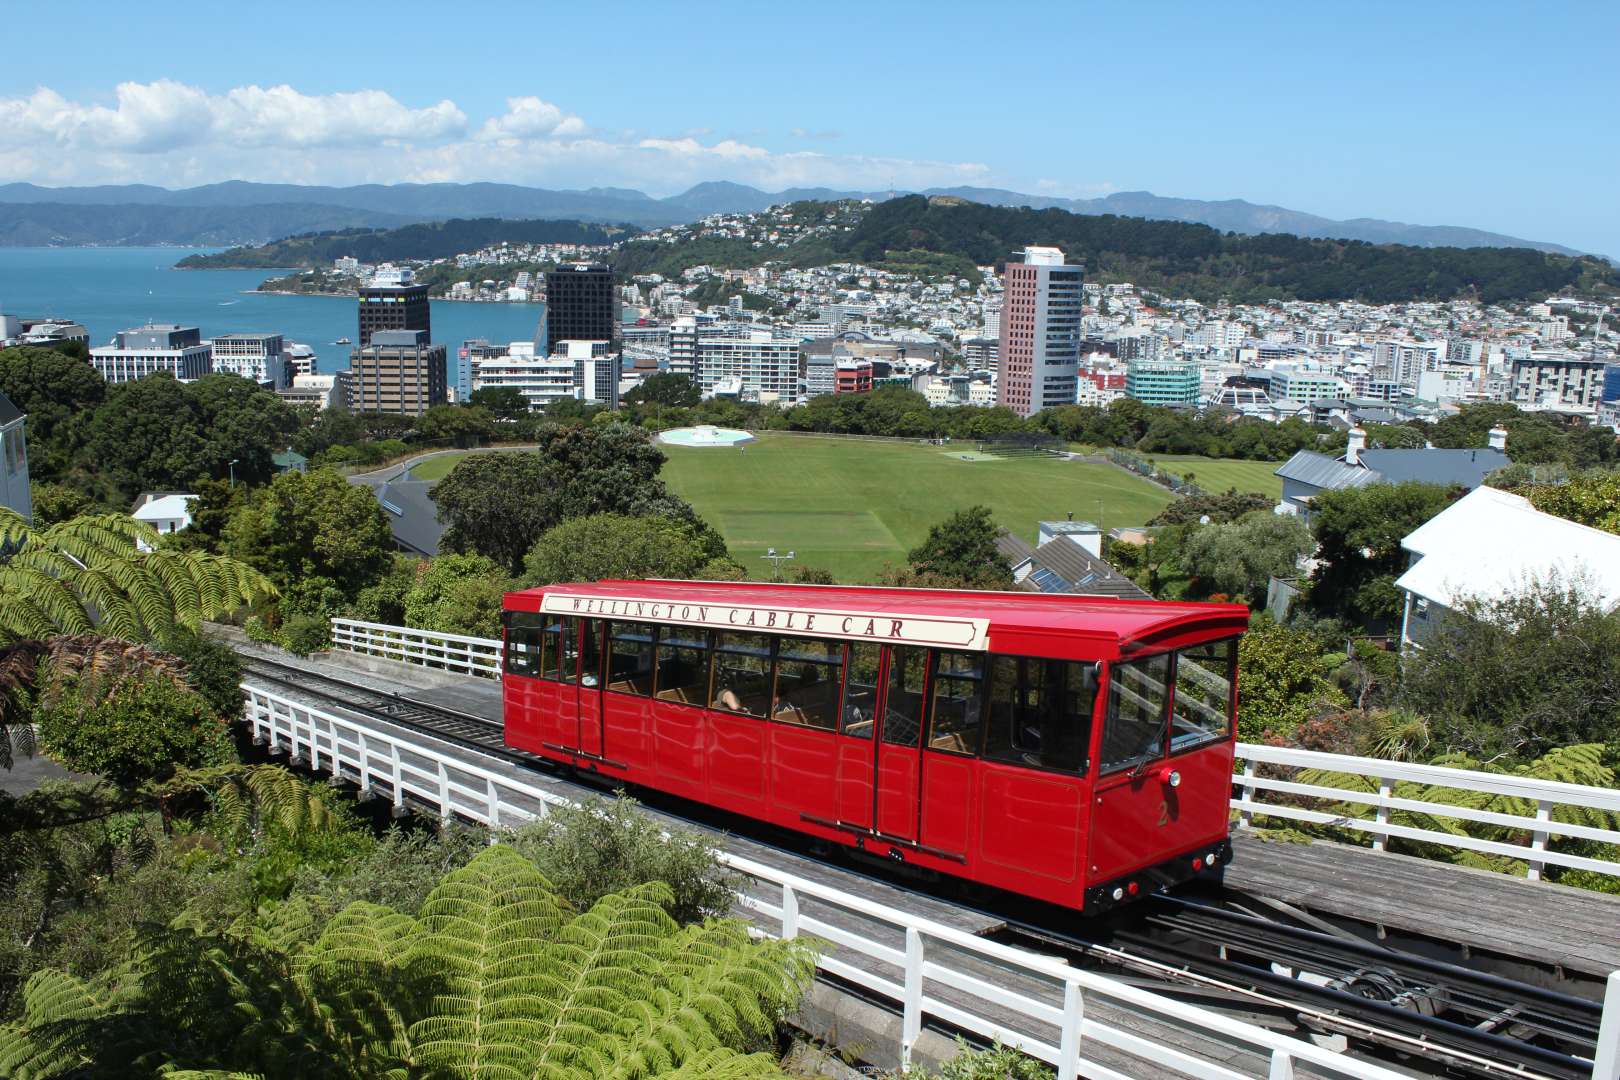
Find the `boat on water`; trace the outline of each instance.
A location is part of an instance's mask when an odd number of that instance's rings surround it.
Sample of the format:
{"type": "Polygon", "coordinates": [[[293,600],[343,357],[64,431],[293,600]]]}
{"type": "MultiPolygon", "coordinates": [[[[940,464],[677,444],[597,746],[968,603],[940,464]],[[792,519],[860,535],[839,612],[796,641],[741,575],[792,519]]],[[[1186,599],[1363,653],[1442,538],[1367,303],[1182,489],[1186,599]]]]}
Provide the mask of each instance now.
{"type": "Polygon", "coordinates": [[[348,345],[352,344],[352,340],[347,337],[341,337],[333,342],[334,345],[348,345]]]}

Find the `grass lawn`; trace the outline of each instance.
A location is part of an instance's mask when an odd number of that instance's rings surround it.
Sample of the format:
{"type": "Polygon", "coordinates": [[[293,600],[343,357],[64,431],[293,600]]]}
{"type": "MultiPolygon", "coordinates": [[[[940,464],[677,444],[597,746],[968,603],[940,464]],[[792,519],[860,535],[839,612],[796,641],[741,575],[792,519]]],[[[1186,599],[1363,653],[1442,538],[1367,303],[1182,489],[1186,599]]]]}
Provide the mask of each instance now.
{"type": "Polygon", "coordinates": [[[662,446],[669,460],[662,474],[669,486],[723,533],[734,556],[759,577],[769,569],[759,560],[768,547],[797,552],[796,564],[826,567],[844,582],[872,578],[888,563],[903,564],[906,552],[924,539],[930,526],[956,510],[980,503],[989,506],[1000,525],[1033,542],[1038,519],[1060,519],[1071,510],[1077,518],[1096,519],[1100,504],[1104,528],[1143,523],[1171,500],[1168,492],[1112,466],[1026,457],[964,461],[949,447],[764,434],[745,449],[662,446]]]}
{"type": "Polygon", "coordinates": [[[422,461],[411,470],[411,478],[424,481],[438,481],[448,474],[467,452],[446,452],[422,461]]]}
{"type": "Polygon", "coordinates": [[[1180,475],[1190,472],[1194,474],[1194,482],[1207,491],[1218,493],[1234,488],[1243,492],[1256,492],[1279,500],[1281,496],[1282,480],[1274,474],[1281,462],[1217,459],[1196,455],[1176,455],[1152,454],[1147,456],[1166,471],[1180,475]]]}

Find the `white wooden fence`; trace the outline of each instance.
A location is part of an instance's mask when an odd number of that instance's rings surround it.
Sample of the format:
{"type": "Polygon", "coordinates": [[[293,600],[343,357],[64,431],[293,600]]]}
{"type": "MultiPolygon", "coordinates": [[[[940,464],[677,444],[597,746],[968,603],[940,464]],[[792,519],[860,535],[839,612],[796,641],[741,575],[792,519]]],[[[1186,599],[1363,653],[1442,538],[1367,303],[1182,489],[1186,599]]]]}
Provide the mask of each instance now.
{"type": "MultiPolygon", "coordinates": [[[[1399,1080],[1402,1074],[1044,957],[1017,949],[740,857],[723,855],[723,862],[754,885],[738,897],[756,917],[756,929],[770,936],[811,935],[827,943],[819,968],[902,1005],[899,1057],[908,1065],[926,1017],[1019,1049],[1055,1067],[1060,1080],[1122,1080],[1131,1075],[1087,1057],[1089,1047],[1106,1047],[1146,1061],[1139,1076],[1183,1076],[1209,1080],[1237,1080],[1253,1075],[1146,1038],[1129,1025],[1099,1020],[1097,1006],[1195,1030],[1222,1044],[1248,1047],[1266,1061],[1268,1080],[1292,1080],[1298,1068],[1312,1076],[1399,1080]],[[858,932],[803,911],[807,902],[849,913],[904,945],[887,944],[877,932],[858,932]],[[984,974],[985,965],[1007,973],[1006,983],[1046,988],[1044,994],[1013,989],[984,974]],[[1030,1030],[1057,1029],[1056,1041],[1030,1034],[1030,1030]],[[992,1017],[993,1012],[1024,1022],[1019,1028],[992,1017]],[[900,972],[899,980],[882,973],[885,968],[900,972]],[[940,987],[955,991],[947,1001],[940,987]]],[[[246,682],[244,718],[257,738],[375,793],[380,788],[400,806],[409,798],[442,814],[503,829],[568,801],[514,773],[461,760],[426,736],[400,736],[310,706],[246,682]]],[[[1611,976],[1596,1078],[1620,1080],[1620,975],[1611,976]]]]}
{"type": "Polygon", "coordinates": [[[1555,820],[1555,816],[1573,817],[1590,810],[1620,815],[1620,791],[1502,774],[1241,743],[1236,747],[1240,773],[1234,777],[1233,805],[1245,826],[1257,815],[1321,825],[1332,825],[1371,835],[1373,848],[1382,850],[1391,837],[1526,861],[1528,878],[1537,880],[1547,864],[1620,876],[1620,860],[1576,855],[1549,849],[1549,840],[1563,837],[1620,846],[1620,830],[1555,820]],[[1397,783],[1410,782],[1451,791],[1513,800],[1529,812],[1503,812],[1393,795],[1397,783]],[[1525,841],[1489,840],[1420,823],[1423,816],[1452,822],[1506,828],[1525,841]],[[1301,770],[1320,770],[1359,777],[1372,791],[1298,781],[1264,773],[1296,774],[1301,770]],[[1371,816],[1358,817],[1300,805],[1299,796],[1369,808],[1371,816]],[[1407,815],[1405,824],[1391,818],[1396,813],[1407,815]]]}
{"type": "Polygon", "coordinates": [[[332,647],[354,652],[480,677],[499,678],[504,644],[500,640],[431,631],[344,618],[331,618],[332,647]]]}

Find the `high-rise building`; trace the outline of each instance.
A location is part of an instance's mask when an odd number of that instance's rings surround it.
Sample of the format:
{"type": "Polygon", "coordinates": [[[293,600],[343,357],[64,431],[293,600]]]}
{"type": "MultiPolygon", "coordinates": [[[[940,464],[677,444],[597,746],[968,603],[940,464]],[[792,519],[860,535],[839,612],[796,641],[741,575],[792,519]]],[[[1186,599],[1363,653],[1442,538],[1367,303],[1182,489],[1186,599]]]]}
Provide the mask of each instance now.
{"type": "Polygon", "coordinates": [[[353,412],[379,412],[417,416],[447,401],[447,352],[444,345],[431,345],[427,329],[417,330],[375,330],[368,345],[353,350],[350,361],[349,406],[353,412]]]}
{"type": "Polygon", "coordinates": [[[270,333],[233,333],[214,337],[210,342],[213,370],[237,374],[273,389],[280,389],[290,385],[294,374],[291,360],[284,354],[283,335],[270,333]]]}
{"type": "Polygon", "coordinates": [[[369,283],[358,290],[358,347],[363,348],[369,345],[375,332],[389,330],[426,331],[431,338],[431,312],[427,286],[414,284],[410,270],[380,270],[369,283]]]}
{"type": "Polygon", "coordinates": [[[581,263],[546,272],[546,304],[542,332],[537,342],[548,356],[557,353],[561,342],[571,340],[608,341],[613,351],[617,351],[618,329],[618,305],[614,271],[606,266],[581,263]]]}
{"type": "Polygon", "coordinates": [[[90,362],[108,383],[121,383],[159,372],[167,372],[182,381],[193,381],[211,372],[211,347],[200,338],[200,328],[167,324],[151,324],[116,333],[113,344],[90,349],[90,362]]]}
{"type": "Polygon", "coordinates": [[[707,395],[730,385],[750,399],[768,402],[797,399],[806,376],[800,341],[774,337],[770,331],[745,327],[704,327],[682,318],[670,330],[670,372],[691,377],[707,395]]]}
{"type": "Polygon", "coordinates": [[[1048,407],[1071,404],[1075,401],[1082,312],[1083,265],[1065,263],[1058,248],[1030,246],[1023,253],[1023,263],[1007,263],[1002,305],[996,402],[1026,417],[1048,407]]]}
{"type": "Polygon", "coordinates": [[[1199,365],[1192,361],[1162,360],[1137,360],[1129,363],[1126,378],[1126,395],[1148,404],[1170,406],[1196,406],[1199,401],[1201,386],[1201,374],[1199,365]]]}

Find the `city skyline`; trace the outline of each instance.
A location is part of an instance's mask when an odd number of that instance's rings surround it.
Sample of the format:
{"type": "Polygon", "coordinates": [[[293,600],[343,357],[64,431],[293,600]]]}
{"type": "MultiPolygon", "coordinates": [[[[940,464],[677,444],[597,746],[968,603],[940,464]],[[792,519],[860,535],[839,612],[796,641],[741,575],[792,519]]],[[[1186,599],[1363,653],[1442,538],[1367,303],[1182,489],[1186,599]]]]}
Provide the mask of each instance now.
{"type": "Polygon", "coordinates": [[[54,185],[140,182],[175,188],[229,179],[307,183],[498,181],[546,187],[634,187],[662,197],[704,180],[731,180],[773,191],[800,185],[862,190],[972,185],[1083,199],[1131,189],[1197,199],[1237,198],[1335,217],[1465,226],[1620,255],[1620,220],[1606,194],[1620,147],[1585,105],[1614,100],[1620,79],[1595,46],[1620,30],[1620,11],[1592,5],[1560,8],[1555,22],[1507,5],[1374,6],[1349,25],[1333,11],[1175,7],[1138,12],[1045,5],[1018,19],[986,19],[983,9],[948,5],[829,6],[813,19],[738,6],[620,9],[606,28],[599,15],[571,8],[488,10],[468,19],[405,2],[385,21],[359,10],[292,2],[269,10],[173,4],[140,20],[107,20],[117,35],[93,28],[99,2],[30,10],[18,27],[31,39],[76,41],[73,64],[54,51],[24,51],[0,79],[0,180],[54,185]],[[594,45],[589,59],[546,44],[594,45]],[[539,41],[537,55],[502,45],[539,41]]]}

